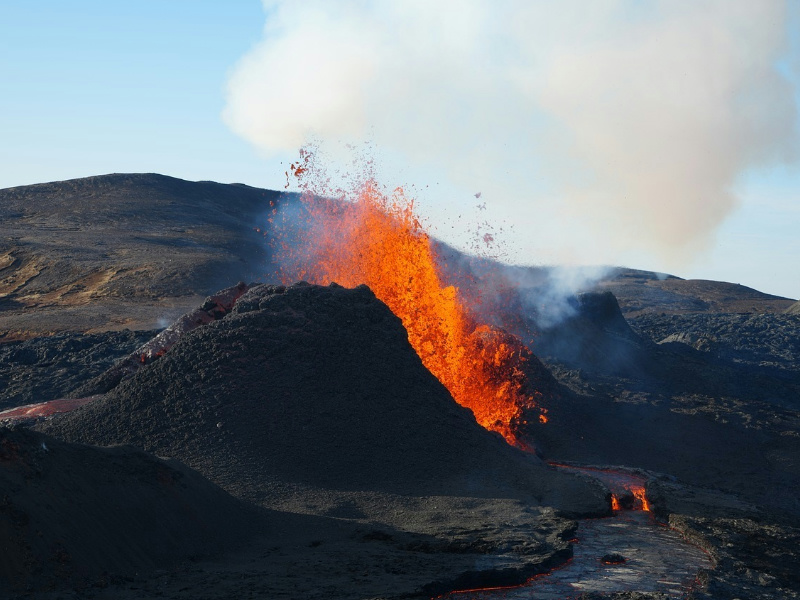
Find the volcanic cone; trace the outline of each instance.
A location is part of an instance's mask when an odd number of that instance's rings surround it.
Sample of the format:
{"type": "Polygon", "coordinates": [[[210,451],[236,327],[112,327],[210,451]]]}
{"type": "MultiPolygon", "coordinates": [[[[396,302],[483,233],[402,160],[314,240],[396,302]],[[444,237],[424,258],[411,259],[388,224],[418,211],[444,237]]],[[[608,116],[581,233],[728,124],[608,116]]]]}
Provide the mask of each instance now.
{"type": "Polygon", "coordinates": [[[300,283],[289,287],[256,285],[241,297],[227,316],[186,333],[164,356],[141,369],[99,400],[41,426],[48,432],[72,440],[102,445],[128,443],[159,455],[179,458],[237,496],[268,503],[271,492],[289,486],[415,494],[522,498],[576,512],[599,511],[605,507],[602,490],[582,480],[550,469],[535,457],[511,447],[499,436],[479,427],[470,411],[458,405],[434,376],[426,370],[410,345],[401,321],[364,285],[350,290],[334,284],[324,287],[300,283]]]}

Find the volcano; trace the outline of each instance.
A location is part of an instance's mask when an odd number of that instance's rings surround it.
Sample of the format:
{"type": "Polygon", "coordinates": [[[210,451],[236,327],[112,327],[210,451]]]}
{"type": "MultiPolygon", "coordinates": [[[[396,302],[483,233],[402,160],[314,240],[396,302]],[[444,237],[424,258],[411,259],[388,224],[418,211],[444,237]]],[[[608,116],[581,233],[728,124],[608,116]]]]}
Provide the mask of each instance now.
{"type": "MultiPolygon", "coordinates": [[[[191,530],[193,521],[164,496],[145,469],[120,467],[129,453],[139,464],[172,465],[200,498],[215,498],[194,508],[189,497],[182,506],[235,523],[242,503],[257,511],[276,511],[265,532],[260,517],[245,517],[257,535],[251,544],[202,559],[217,535],[167,547],[169,555],[120,561],[113,536],[70,533],[72,564],[89,565],[98,597],[246,597],[252,593],[266,598],[428,598],[455,589],[517,584],[567,561],[583,530],[614,530],[616,515],[597,528],[577,526],[571,517],[611,515],[612,492],[618,509],[645,507],[633,520],[666,525],[707,552],[711,566],[698,574],[691,598],[797,598],[800,595],[800,324],[795,301],[720,282],[699,281],[628,269],[613,270],[542,319],[554,269],[510,266],[471,257],[410,231],[410,240],[434,247],[435,301],[464,325],[450,347],[475,349],[495,392],[504,390],[502,374],[513,374],[519,401],[498,419],[491,411],[479,418],[456,395],[466,370],[454,370],[456,377],[443,376],[434,364],[440,335],[413,330],[411,314],[394,304],[392,279],[366,281],[350,267],[359,267],[358,251],[326,270],[308,271],[315,284],[243,285],[231,298],[203,298],[235,282],[274,272],[275,206],[298,207],[298,197],[237,185],[182,181],[157,175],[114,175],[0,191],[0,407],[6,409],[67,397],[59,406],[85,404],[69,413],[28,419],[46,434],[15,429],[8,434],[38,462],[40,443],[58,448],[59,471],[92,487],[98,479],[81,469],[106,473],[156,516],[160,507],[191,530]],[[619,489],[599,483],[592,473],[621,474],[636,482],[619,489]],[[97,558],[98,548],[111,547],[107,563],[97,558]],[[504,343],[511,352],[485,352],[504,343]]],[[[51,478],[36,483],[36,498],[21,495],[36,472],[26,461],[9,484],[4,542],[15,554],[39,558],[9,563],[22,585],[83,586],[88,579],[60,578],[62,562],[52,560],[60,519],[85,523],[68,500],[77,493],[51,478]],[[38,501],[58,488],[66,496],[48,507],[38,501]],[[14,538],[25,518],[43,525],[14,538]]],[[[119,539],[152,543],[142,532],[118,529],[119,539]]],[[[607,575],[615,567],[590,554],[589,561],[607,575]]],[[[106,523],[105,508],[92,504],[90,514],[106,523]]],[[[627,553],[624,568],[634,568],[637,557],[627,553]]]]}

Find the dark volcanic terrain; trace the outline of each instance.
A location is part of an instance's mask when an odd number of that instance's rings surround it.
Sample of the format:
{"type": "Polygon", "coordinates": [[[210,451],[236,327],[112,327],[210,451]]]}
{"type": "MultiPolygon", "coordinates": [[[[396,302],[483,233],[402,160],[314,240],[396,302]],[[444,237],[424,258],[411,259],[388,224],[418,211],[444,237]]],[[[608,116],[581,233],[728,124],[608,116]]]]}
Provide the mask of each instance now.
{"type": "MultiPolygon", "coordinates": [[[[330,539],[353,560],[368,563],[376,546],[410,565],[398,572],[393,594],[446,591],[461,582],[518,582],[568,557],[565,535],[574,525],[563,517],[608,514],[608,491],[594,480],[557,471],[533,456],[508,446],[502,438],[479,427],[470,411],[455,404],[444,387],[426,370],[410,346],[401,322],[364,286],[354,289],[297,284],[288,288],[263,285],[252,286],[223,318],[184,334],[165,355],[142,368],[100,398],[63,416],[42,422],[37,428],[68,441],[99,445],[128,444],[185,462],[232,494],[264,508],[317,516],[323,533],[333,518],[345,531],[330,539]],[[503,521],[529,531],[505,535],[503,521]],[[488,564],[483,573],[473,573],[476,559],[488,564]],[[348,547],[354,537],[362,543],[348,547]]],[[[357,597],[363,588],[384,586],[385,570],[358,585],[327,592],[334,597],[357,597]]],[[[301,590],[288,597],[313,597],[313,582],[294,581],[301,590]]],[[[309,560],[320,554],[307,549],[293,560],[309,560]]],[[[185,597],[191,597],[208,582],[201,580],[185,597]]]]}
{"type": "Polygon", "coordinates": [[[373,491],[399,494],[483,496],[520,498],[579,514],[605,511],[603,491],[544,466],[538,458],[510,447],[501,437],[478,426],[471,412],[454,403],[446,389],[427,371],[407,340],[401,321],[364,286],[351,290],[335,286],[323,287],[298,284],[290,287],[258,285],[245,292],[227,317],[186,334],[166,355],[118,385],[103,398],[42,425],[43,430],[68,440],[99,445],[131,444],[151,452],[181,459],[236,495],[258,502],[271,502],[278,488],[309,487],[348,491],[373,491]]]}
{"type": "MultiPolygon", "coordinates": [[[[530,362],[550,420],[542,425],[533,413],[519,433],[541,456],[522,453],[481,428],[424,367],[409,345],[400,321],[366,288],[242,285],[205,301],[216,290],[270,273],[266,215],[272,203],[293,201],[293,197],[240,185],[187,182],[158,175],[111,175],[0,191],[0,410],[67,397],[99,396],[68,414],[24,421],[36,429],[0,429],[0,532],[4,549],[0,577],[7,593],[40,598],[427,598],[450,590],[520,582],[568,560],[577,517],[609,513],[609,491],[593,478],[549,467],[546,462],[628,468],[644,479],[653,515],[708,551],[715,565],[686,597],[698,599],[800,598],[800,316],[797,302],[733,284],[619,269],[551,311],[553,273],[545,268],[502,267],[440,247],[454,280],[481,302],[482,316],[520,337],[544,363],[530,362]],[[154,336],[184,312],[183,326],[154,336]],[[160,528],[166,537],[160,546],[150,538],[160,528]]],[[[585,595],[585,598],[661,598],[654,594],[585,595]]]]}
{"type": "Polygon", "coordinates": [[[156,330],[129,331],[123,330],[92,334],[64,333],[21,341],[0,344],[0,410],[22,405],[44,402],[64,397],[85,382],[104,373],[118,360],[124,357],[156,335],[156,330]]]}
{"type": "Polygon", "coordinates": [[[633,318],[647,313],[667,314],[706,313],[727,313],[772,314],[779,313],[787,309],[793,304],[793,300],[764,293],[742,285],[716,281],[700,280],[686,280],[674,276],[631,269],[614,269],[599,282],[598,289],[613,292],[627,318],[633,318]]]}
{"type": "Polygon", "coordinates": [[[526,340],[563,386],[558,399],[553,401],[548,425],[529,424],[529,435],[552,461],[644,468],[652,477],[651,493],[665,503],[654,502],[662,517],[681,528],[702,533],[711,551],[719,556],[720,564],[710,575],[710,598],[793,598],[800,594],[800,559],[793,547],[800,530],[800,366],[800,317],[781,313],[638,313],[637,317],[624,316],[610,292],[589,292],[578,297],[576,314],[554,326],[538,331],[526,340]]]}
{"type": "Polygon", "coordinates": [[[0,537],[3,553],[0,563],[0,593],[4,597],[31,590],[59,590],[68,585],[83,589],[124,580],[142,571],[171,568],[191,558],[196,559],[240,546],[258,533],[265,534],[268,530],[265,513],[236,500],[197,474],[176,461],[164,461],[131,447],[98,448],[69,443],[24,429],[0,429],[0,537]]]}

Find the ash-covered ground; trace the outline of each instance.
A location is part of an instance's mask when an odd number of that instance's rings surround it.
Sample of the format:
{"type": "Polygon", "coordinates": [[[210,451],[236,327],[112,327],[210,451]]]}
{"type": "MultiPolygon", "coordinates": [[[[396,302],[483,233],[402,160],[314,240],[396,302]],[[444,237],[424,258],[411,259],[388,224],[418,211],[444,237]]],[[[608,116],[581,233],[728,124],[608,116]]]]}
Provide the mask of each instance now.
{"type": "MultiPolygon", "coordinates": [[[[534,301],[546,269],[527,269],[523,286],[497,293],[496,322],[525,341],[547,368],[532,373],[544,395],[550,421],[541,425],[533,416],[520,432],[542,458],[510,448],[499,437],[482,430],[423,366],[409,345],[400,322],[366,289],[254,286],[224,311],[202,297],[270,269],[261,217],[272,203],[293,201],[267,190],[146,175],[114,175],[0,191],[0,408],[100,393],[102,397],[66,415],[23,425],[0,430],[0,474],[4,479],[0,511],[0,591],[10,597],[65,598],[374,598],[429,597],[451,589],[515,583],[566,561],[577,517],[609,513],[609,491],[592,479],[560,472],[545,462],[637,468],[645,477],[653,514],[707,549],[717,566],[704,574],[692,598],[791,598],[800,596],[800,362],[800,316],[795,302],[724,282],[698,282],[628,270],[613,272],[588,293],[572,298],[563,318],[543,324],[534,301]],[[161,357],[152,347],[140,362],[136,350],[179,315],[205,306],[203,325],[185,333],[161,357]]],[[[656,598],[629,594],[590,597],[656,598]]]]}

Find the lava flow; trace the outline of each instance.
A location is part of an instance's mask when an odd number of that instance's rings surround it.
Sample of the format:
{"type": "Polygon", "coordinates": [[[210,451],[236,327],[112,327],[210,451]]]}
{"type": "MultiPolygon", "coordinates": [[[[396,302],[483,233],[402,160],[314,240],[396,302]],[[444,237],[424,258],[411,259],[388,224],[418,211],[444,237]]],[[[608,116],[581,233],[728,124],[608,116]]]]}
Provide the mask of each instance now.
{"type": "Polygon", "coordinates": [[[611,506],[613,511],[626,510],[640,510],[646,512],[650,512],[650,506],[646,496],[645,484],[647,479],[641,475],[614,469],[572,465],[550,462],[549,465],[568,471],[589,474],[603,482],[611,491],[611,506]]]}
{"type": "MultiPolygon", "coordinates": [[[[299,279],[323,285],[333,282],[350,287],[365,283],[401,320],[408,333],[409,341],[428,370],[436,376],[458,403],[471,409],[479,423],[486,428],[500,433],[510,444],[521,445],[514,431],[524,410],[537,407],[540,394],[531,388],[523,369],[531,353],[517,338],[503,331],[475,321],[466,308],[456,287],[443,285],[435,251],[414,210],[414,203],[399,188],[390,195],[382,193],[374,180],[368,180],[351,199],[327,200],[307,190],[302,196],[303,226],[287,233],[284,227],[276,227],[274,253],[281,266],[281,277],[287,283],[299,279]]],[[[297,178],[305,175],[307,168],[291,169],[297,178]]],[[[546,421],[545,410],[540,408],[540,421],[546,421]]]]}

